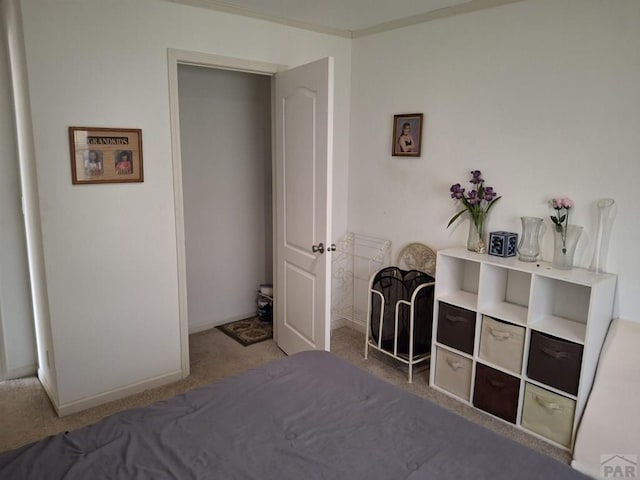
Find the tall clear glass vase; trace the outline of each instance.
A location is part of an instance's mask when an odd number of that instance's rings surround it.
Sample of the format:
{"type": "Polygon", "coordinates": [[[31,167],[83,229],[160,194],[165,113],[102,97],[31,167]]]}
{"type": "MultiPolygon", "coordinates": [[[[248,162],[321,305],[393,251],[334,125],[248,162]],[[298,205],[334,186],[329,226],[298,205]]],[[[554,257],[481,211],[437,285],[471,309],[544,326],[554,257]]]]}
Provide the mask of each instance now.
{"type": "Polygon", "coordinates": [[[598,209],[598,224],[592,261],[589,269],[597,273],[601,273],[606,271],[606,263],[609,241],[616,211],[615,206],[615,201],[610,198],[603,198],[598,201],[596,205],[598,209]]]}
{"type": "Polygon", "coordinates": [[[522,228],[522,232],[517,249],[518,255],[518,260],[526,262],[535,262],[540,252],[539,237],[543,219],[538,217],[521,217],[522,228]]]}
{"type": "Polygon", "coordinates": [[[573,268],[574,264],[574,257],[577,244],[582,232],[583,228],[582,226],[574,225],[566,225],[566,234],[554,228],[554,251],[552,263],[552,267],[562,270],[569,270],[573,268]]]}

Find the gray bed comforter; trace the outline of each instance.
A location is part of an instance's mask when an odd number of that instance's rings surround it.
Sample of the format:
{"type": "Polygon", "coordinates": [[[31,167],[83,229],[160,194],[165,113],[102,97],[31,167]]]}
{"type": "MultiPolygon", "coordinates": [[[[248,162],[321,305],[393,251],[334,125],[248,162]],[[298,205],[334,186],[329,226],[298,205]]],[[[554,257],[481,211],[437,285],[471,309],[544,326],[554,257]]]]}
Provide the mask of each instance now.
{"type": "Polygon", "coordinates": [[[566,465],[496,434],[434,404],[390,385],[326,352],[304,352],[147,407],[118,413],[87,427],[54,436],[0,455],[0,479],[78,479],[87,480],[110,479],[272,479],[276,480],[341,479],[393,480],[502,479],[587,479],[566,465]]]}

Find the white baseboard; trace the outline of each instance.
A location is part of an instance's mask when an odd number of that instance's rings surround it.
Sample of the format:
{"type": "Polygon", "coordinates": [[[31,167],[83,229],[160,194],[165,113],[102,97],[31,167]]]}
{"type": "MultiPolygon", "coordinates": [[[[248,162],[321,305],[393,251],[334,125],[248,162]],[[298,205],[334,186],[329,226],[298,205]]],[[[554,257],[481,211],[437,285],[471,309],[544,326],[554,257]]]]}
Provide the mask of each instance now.
{"type": "Polygon", "coordinates": [[[208,322],[203,324],[193,325],[189,325],[188,332],[190,334],[192,334],[211,329],[215,327],[236,321],[254,317],[257,316],[257,312],[253,311],[253,312],[246,314],[242,315],[238,315],[222,320],[208,322]]]}
{"type": "Polygon", "coordinates": [[[56,411],[58,413],[56,406],[59,402],[58,400],[57,393],[53,389],[49,383],[48,378],[44,373],[44,371],[40,368],[38,368],[37,375],[39,380],[56,411]]]}
{"type": "Polygon", "coordinates": [[[29,376],[33,376],[37,371],[37,364],[30,364],[32,365],[21,366],[23,367],[12,368],[7,370],[3,380],[8,380],[20,378],[29,376]]]}
{"type": "Polygon", "coordinates": [[[332,323],[332,330],[342,327],[347,327],[365,334],[366,327],[367,326],[356,320],[344,318],[335,319],[332,323]]]}
{"type": "MultiPolygon", "coordinates": [[[[64,404],[60,404],[49,395],[56,413],[61,417],[71,414],[112,401],[116,400],[153,388],[165,385],[182,379],[182,371],[177,371],[155,377],[120,388],[112,390],[93,396],[70,402],[64,404]]],[[[45,389],[49,394],[49,391],[45,385],[45,389]]]]}

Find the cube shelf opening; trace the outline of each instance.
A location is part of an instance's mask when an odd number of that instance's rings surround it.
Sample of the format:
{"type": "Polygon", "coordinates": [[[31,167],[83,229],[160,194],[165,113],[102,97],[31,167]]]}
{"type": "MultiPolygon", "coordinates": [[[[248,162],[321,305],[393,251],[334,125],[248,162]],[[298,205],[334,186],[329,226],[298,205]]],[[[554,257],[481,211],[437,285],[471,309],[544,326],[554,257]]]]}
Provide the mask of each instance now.
{"type": "Polygon", "coordinates": [[[481,290],[479,297],[479,307],[481,312],[493,317],[525,325],[528,317],[528,309],[531,284],[531,274],[492,265],[484,264],[482,268],[481,290]]]}
{"type": "Polygon", "coordinates": [[[480,276],[480,263],[459,258],[449,257],[441,257],[438,261],[444,263],[443,268],[452,273],[441,283],[436,283],[436,296],[449,303],[470,309],[475,309],[477,304],[480,276]]]}
{"type": "Polygon", "coordinates": [[[537,277],[532,294],[532,305],[530,309],[529,325],[535,329],[582,344],[585,340],[587,322],[589,314],[591,291],[591,287],[546,277],[537,277]]]}

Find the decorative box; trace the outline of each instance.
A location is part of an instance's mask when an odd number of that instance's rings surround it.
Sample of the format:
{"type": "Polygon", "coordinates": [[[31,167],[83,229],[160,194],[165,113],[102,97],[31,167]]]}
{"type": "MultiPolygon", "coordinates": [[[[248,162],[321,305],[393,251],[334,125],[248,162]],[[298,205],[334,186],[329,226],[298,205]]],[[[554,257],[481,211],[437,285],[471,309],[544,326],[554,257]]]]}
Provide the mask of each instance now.
{"type": "Polygon", "coordinates": [[[491,255],[506,257],[515,256],[517,252],[518,234],[516,233],[502,231],[490,232],[489,246],[488,253],[491,255]]]}

